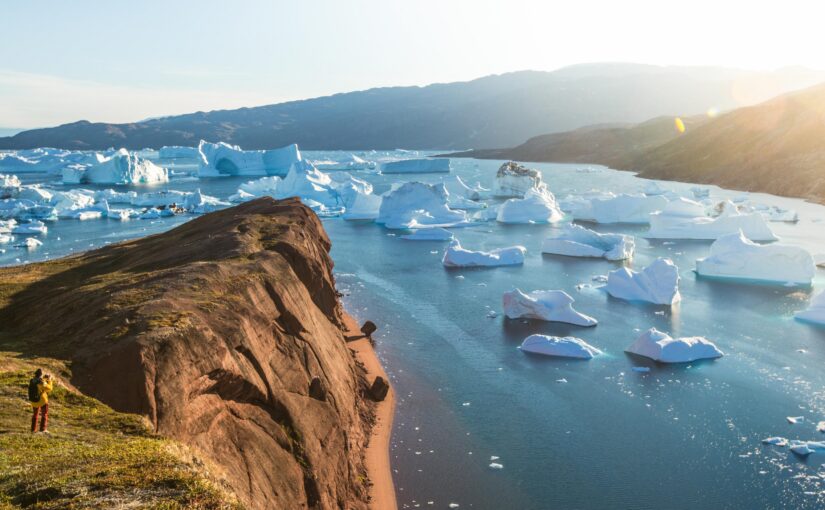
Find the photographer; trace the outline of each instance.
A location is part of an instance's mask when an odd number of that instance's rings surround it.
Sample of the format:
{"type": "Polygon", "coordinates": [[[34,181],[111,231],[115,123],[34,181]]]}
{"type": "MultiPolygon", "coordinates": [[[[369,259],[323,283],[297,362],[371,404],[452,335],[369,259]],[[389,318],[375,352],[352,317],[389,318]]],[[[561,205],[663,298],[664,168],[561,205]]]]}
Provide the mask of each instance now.
{"type": "Polygon", "coordinates": [[[37,369],[29,383],[28,393],[29,401],[32,407],[33,412],[31,422],[31,432],[35,433],[37,426],[37,422],[38,410],[40,413],[40,432],[47,433],[48,411],[48,393],[53,390],[53,382],[51,374],[44,374],[41,369],[37,369]]]}

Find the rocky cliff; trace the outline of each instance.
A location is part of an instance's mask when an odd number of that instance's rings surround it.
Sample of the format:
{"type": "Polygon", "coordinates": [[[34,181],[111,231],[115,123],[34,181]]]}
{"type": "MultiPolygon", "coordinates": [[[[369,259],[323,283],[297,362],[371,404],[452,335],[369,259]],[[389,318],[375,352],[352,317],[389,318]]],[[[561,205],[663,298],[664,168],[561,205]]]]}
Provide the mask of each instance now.
{"type": "Polygon", "coordinates": [[[363,455],[373,418],[363,370],[347,347],[342,309],[334,287],[329,241],[318,218],[297,200],[262,199],[197,218],[169,232],[54,261],[0,270],[0,348],[66,360],[71,368],[71,384],[117,410],[145,415],[159,433],[186,443],[220,470],[217,474],[248,508],[367,508],[367,483],[363,455]]]}

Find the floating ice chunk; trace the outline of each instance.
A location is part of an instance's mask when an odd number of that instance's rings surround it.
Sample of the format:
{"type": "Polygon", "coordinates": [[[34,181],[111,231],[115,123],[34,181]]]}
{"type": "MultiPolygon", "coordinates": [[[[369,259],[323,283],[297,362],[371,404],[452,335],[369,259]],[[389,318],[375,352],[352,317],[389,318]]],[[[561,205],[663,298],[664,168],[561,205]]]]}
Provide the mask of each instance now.
{"type": "Polygon", "coordinates": [[[49,228],[41,221],[34,220],[24,223],[18,224],[12,228],[12,234],[21,235],[35,235],[46,234],[49,228]]]}
{"type": "Polygon", "coordinates": [[[175,190],[162,191],[145,193],[135,196],[132,200],[132,205],[139,207],[167,207],[182,204],[188,195],[188,193],[175,190]]]}
{"type": "Polygon", "coordinates": [[[197,159],[200,153],[198,147],[174,146],[163,146],[158,151],[158,157],[161,159],[197,159]]]}
{"type": "Polygon", "coordinates": [[[614,261],[629,259],[634,255],[635,243],[633,236],[617,234],[601,234],[578,225],[571,224],[566,226],[563,230],[544,240],[542,247],[542,253],[581,257],[596,257],[614,261]]]}
{"type": "Polygon", "coordinates": [[[222,142],[215,144],[201,140],[198,149],[198,177],[214,177],[240,175],[253,176],[264,176],[269,175],[286,176],[292,168],[308,168],[312,165],[304,160],[296,144],[289,145],[278,149],[244,151],[237,146],[233,146],[222,142]]]}
{"type": "Polygon", "coordinates": [[[719,278],[744,279],[768,282],[783,283],[787,282],[803,285],[810,285],[815,275],[815,266],[812,256],[803,248],[779,244],[759,245],[748,240],[741,231],[720,237],[710,246],[710,256],[696,260],[696,272],[701,275],[719,278]]]}
{"type": "Polygon", "coordinates": [[[541,173],[537,170],[528,168],[512,161],[501,165],[497,172],[493,189],[493,195],[497,197],[509,197],[520,198],[524,197],[528,190],[540,187],[542,183],[542,178],[541,173]]]}
{"type": "Polygon", "coordinates": [[[500,205],[497,215],[497,222],[514,224],[523,223],[550,223],[559,221],[563,218],[563,214],[559,208],[552,193],[543,186],[536,188],[531,188],[525,193],[524,198],[512,198],[500,205]]]}
{"type": "Polygon", "coordinates": [[[101,219],[104,215],[102,211],[96,210],[87,210],[83,211],[78,211],[73,214],[72,218],[80,220],[86,220],[101,219]]]}
{"type": "Polygon", "coordinates": [[[647,373],[651,371],[650,367],[637,366],[633,366],[635,367],[632,367],[632,371],[639,373],[647,373]]]}
{"type": "Polygon", "coordinates": [[[429,229],[418,230],[413,233],[400,236],[401,239],[419,241],[446,241],[453,240],[454,236],[450,231],[442,228],[435,228],[429,229]]]}
{"type": "Polygon", "coordinates": [[[825,441],[806,441],[792,440],[790,443],[790,450],[797,455],[806,456],[818,453],[825,453],[825,441]]]}
{"type": "Polygon", "coordinates": [[[109,203],[132,204],[138,196],[136,191],[120,192],[116,191],[113,189],[107,189],[103,190],[99,190],[94,192],[94,199],[97,201],[105,200],[109,203]]]}
{"type": "Polygon", "coordinates": [[[372,161],[368,161],[360,157],[353,154],[344,154],[346,155],[336,156],[334,160],[327,159],[312,161],[312,164],[318,169],[326,171],[339,171],[343,170],[350,171],[365,170],[375,168],[376,164],[372,161]]]}
{"type": "Polygon", "coordinates": [[[221,201],[215,197],[202,194],[199,188],[198,190],[185,196],[181,206],[187,211],[196,214],[203,214],[215,211],[230,205],[229,203],[221,201]]]}
{"type": "Polygon", "coordinates": [[[825,292],[822,292],[812,299],[808,309],[795,314],[795,318],[802,321],[820,324],[825,324],[825,292]]]}
{"type": "Polygon", "coordinates": [[[684,363],[704,359],[714,359],[724,355],[712,342],[703,337],[688,337],[674,338],[653,328],[651,328],[640,336],[634,343],[627,348],[626,352],[650,358],[663,363],[684,363]]]}
{"type": "Polygon", "coordinates": [[[0,174],[0,199],[4,199],[17,197],[21,188],[21,182],[17,176],[11,175],[0,174]]]}
{"type": "Polygon", "coordinates": [[[140,214],[139,218],[143,220],[147,220],[158,219],[161,217],[161,210],[156,208],[150,208],[140,214]]]}
{"type": "Polygon", "coordinates": [[[381,173],[386,174],[413,173],[450,173],[450,160],[447,158],[422,158],[420,159],[409,159],[396,161],[386,162],[382,164],[380,169],[381,173]]]}
{"type": "Polygon", "coordinates": [[[651,213],[661,210],[667,206],[668,200],[662,196],[654,196],[622,194],[612,197],[594,198],[591,202],[589,210],[583,210],[579,212],[578,219],[607,224],[617,223],[640,224],[649,224],[651,213]]]}
{"type": "Polygon", "coordinates": [[[454,240],[445,252],[442,261],[443,265],[447,267],[470,267],[519,265],[523,264],[526,250],[523,246],[515,246],[493,250],[488,252],[467,250],[461,247],[458,240],[454,240]]]}
{"type": "Polygon", "coordinates": [[[482,199],[490,190],[484,188],[478,183],[471,187],[464,182],[458,175],[450,177],[446,177],[442,181],[451,196],[454,195],[460,196],[468,200],[477,201],[482,199]]]}
{"type": "Polygon", "coordinates": [[[817,431],[823,433],[825,433],[825,421],[821,421],[817,423],[817,431]]]}
{"type": "Polygon", "coordinates": [[[575,300],[566,292],[559,290],[537,291],[526,294],[519,289],[503,293],[503,310],[506,316],[511,319],[536,319],[545,321],[562,322],[582,326],[594,326],[598,323],[596,319],[580,313],[573,309],[572,305],[575,300]]]}
{"type": "Polygon", "coordinates": [[[769,221],[776,222],[795,223],[799,221],[799,216],[797,212],[793,210],[784,209],[776,207],[772,207],[762,213],[769,221]]]}
{"type": "Polygon", "coordinates": [[[29,237],[14,246],[19,247],[29,249],[29,250],[39,248],[43,243],[39,240],[33,237],[29,237]]]}
{"type": "Polygon", "coordinates": [[[660,183],[656,181],[648,181],[643,189],[643,193],[650,196],[657,195],[663,195],[671,191],[666,188],[662,187],[660,183]]]}
{"type": "Polygon", "coordinates": [[[50,203],[54,196],[52,192],[45,189],[38,185],[30,185],[26,186],[23,186],[19,191],[16,198],[23,200],[30,200],[39,203],[50,203]]]}
{"type": "Polygon", "coordinates": [[[804,416],[798,416],[794,417],[790,416],[785,419],[791,424],[796,424],[800,422],[804,421],[804,416]]]}
{"type": "Polygon", "coordinates": [[[784,447],[788,445],[788,439],[781,437],[770,437],[762,440],[762,444],[768,444],[777,446],[784,447]]]}
{"type": "Polygon", "coordinates": [[[409,229],[460,226],[469,224],[466,212],[450,209],[447,204],[447,192],[442,184],[432,185],[419,182],[407,182],[385,194],[382,200],[376,222],[390,229],[409,229]]]}
{"type": "Polygon", "coordinates": [[[595,356],[601,354],[600,350],[588,344],[582,339],[574,337],[560,337],[535,334],[527,337],[523,342],[519,348],[523,351],[552,356],[583,359],[591,359],[595,356]]]}
{"type": "Polygon", "coordinates": [[[695,198],[699,199],[706,198],[710,197],[710,189],[705,187],[696,186],[689,188],[695,198]]]}
{"type": "Polygon", "coordinates": [[[367,193],[357,192],[351,202],[344,212],[343,218],[347,220],[373,220],[378,217],[380,208],[382,203],[382,197],[371,193],[367,193]]]}
{"type": "Polygon", "coordinates": [[[93,160],[83,163],[70,164],[62,168],[62,180],[64,184],[147,184],[168,182],[169,178],[167,169],[158,166],[148,160],[141,158],[125,149],[121,149],[111,154],[96,153],[93,160]]]}
{"type": "Polygon", "coordinates": [[[713,218],[701,213],[694,216],[686,215],[682,203],[672,209],[667,208],[658,213],[650,215],[650,229],[646,237],[656,239],[694,239],[713,240],[725,235],[735,233],[741,230],[749,239],[756,241],[774,241],[778,238],[773,234],[762,216],[757,213],[741,213],[733,203],[727,201],[721,205],[721,212],[717,217],[713,218]]]}
{"type": "Polygon", "coordinates": [[[680,279],[677,266],[669,259],[659,258],[640,272],[635,271],[625,268],[620,268],[608,273],[607,292],[614,297],[630,301],[641,301],[664,305],[671,305],[678,302],[681,298],[678,287],[680,279]]]}
{"type": "Polygon", "coordinates": [[[499,463],[495,462],[493,462],[489,464],[489,468],[497,470],[503,469],[503,465],[499,463]]]}

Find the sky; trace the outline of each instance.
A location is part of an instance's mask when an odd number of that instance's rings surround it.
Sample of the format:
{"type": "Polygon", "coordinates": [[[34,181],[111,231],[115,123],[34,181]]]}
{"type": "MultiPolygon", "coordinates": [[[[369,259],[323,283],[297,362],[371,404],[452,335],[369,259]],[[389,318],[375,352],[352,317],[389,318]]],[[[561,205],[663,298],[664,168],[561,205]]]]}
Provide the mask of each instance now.
{"type": "Polygon", "coordinates": [[[526,69],[551,70],[576,63],[617,61],[664,65],[714,65],[754,69],[774,69],[794,64],[825,70],[821,23],[824,8],[809,1],[786,0],[782,2],[601,0],[552,1],[502,0],[227,0],[142,0],[138,2],[111,0],[5,0],[0,8],[3,29],[0,44],[0,128],[32,128],[76,121],[128,122],[164,115],[266,104],[381,86],[414,85],[467,80],[482,76],[526,69]]]}

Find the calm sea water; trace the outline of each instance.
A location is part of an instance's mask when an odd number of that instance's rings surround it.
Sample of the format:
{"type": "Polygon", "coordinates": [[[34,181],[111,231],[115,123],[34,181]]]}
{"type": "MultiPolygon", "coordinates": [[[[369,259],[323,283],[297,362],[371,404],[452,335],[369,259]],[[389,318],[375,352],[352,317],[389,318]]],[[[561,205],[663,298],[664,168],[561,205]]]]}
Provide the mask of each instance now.
{"type": "MultiPolygon", "coordinates": [[[[648,242],[641,237],[646,226],[589,226],[600,231],[639,235],[633,267],[642,267],[660,255],[672,258],[680,268],[682,303],[672,308],[632,304],[608,297],[591,278],[620,266],[613,262],[541,255],[540,242],[557,226],[505,226],[493,222],[454,231],[465,247],[488,249],[521,243],[529,249],[524,267],[446,270],[440,262],[445,243],[405,241],[378,225],[332,219],[323,220],[332,241],[338,284],[353,315],[378,323],[377,347],[399,395],[391,453],[400,508],[446,508],[453,502],[464,508],[582,509],[825,508],[825,455],[799,459],[785,449],[763,446],[759,440],[769,436],[823,440],[814,423],[825,419],[825,329],[793,321],[792,313],[806,307],[811,295],[825,289],[825,274],[819,271],[813,290],[726,283],[697,278],[692,272],[695,259],[706,255],[710,242],[648,242]],[[501,294],[517,286],[523,290],[562,289],[574,296],[577,309],[600,320],[596,328],[486,317],[489,310],[501,311],[501,294]],[[628,356],[622,351],[650,326],[678,335],[703,335],[712,340],[728,355],[716,361],[668,367],[628,356]],[[532,333],[578,336],[607,353],[588,361],[569,361],[524,354],[516,346],[532,333]],[[791,426],[785,417],[805,415],[806,422],[791,426]],[[631,366],[651,366],[650,373],[635,373],[631,366]],[[494,455],[503,470],[488,468],[494,455]]],[[[151,221],[60,221],[52,224],[44,246],[33,252],[10,249],[0,256],[2,265],[47,258],[168,229],[187,218],[151,221]]],[[[556,196],[596,189],[620,192],[641,190],[645,182],[628,173],[579,165],[536,164],[556,196]]],[[[751,195],[753,201],[797,209],[802,219],[797,225],[771,224],[782,240],[825,253],[825,207],[764,195],[751,195]]],[[[225,199],[244,179],[195,180],[175,179],[168,188],[201,191],[225,199]]],[[[499,161],[453,160],[454,174],[491,186],[499,161]]],[[[356,172],[382,192],[397,180],[439,181],[439,175],[387,176],[356,172]]],[[[712,188],[713,197],[741,195],[712,188]]],[[[687,189],[690,184],[666,183],[671,189],[687,189]]]]}

